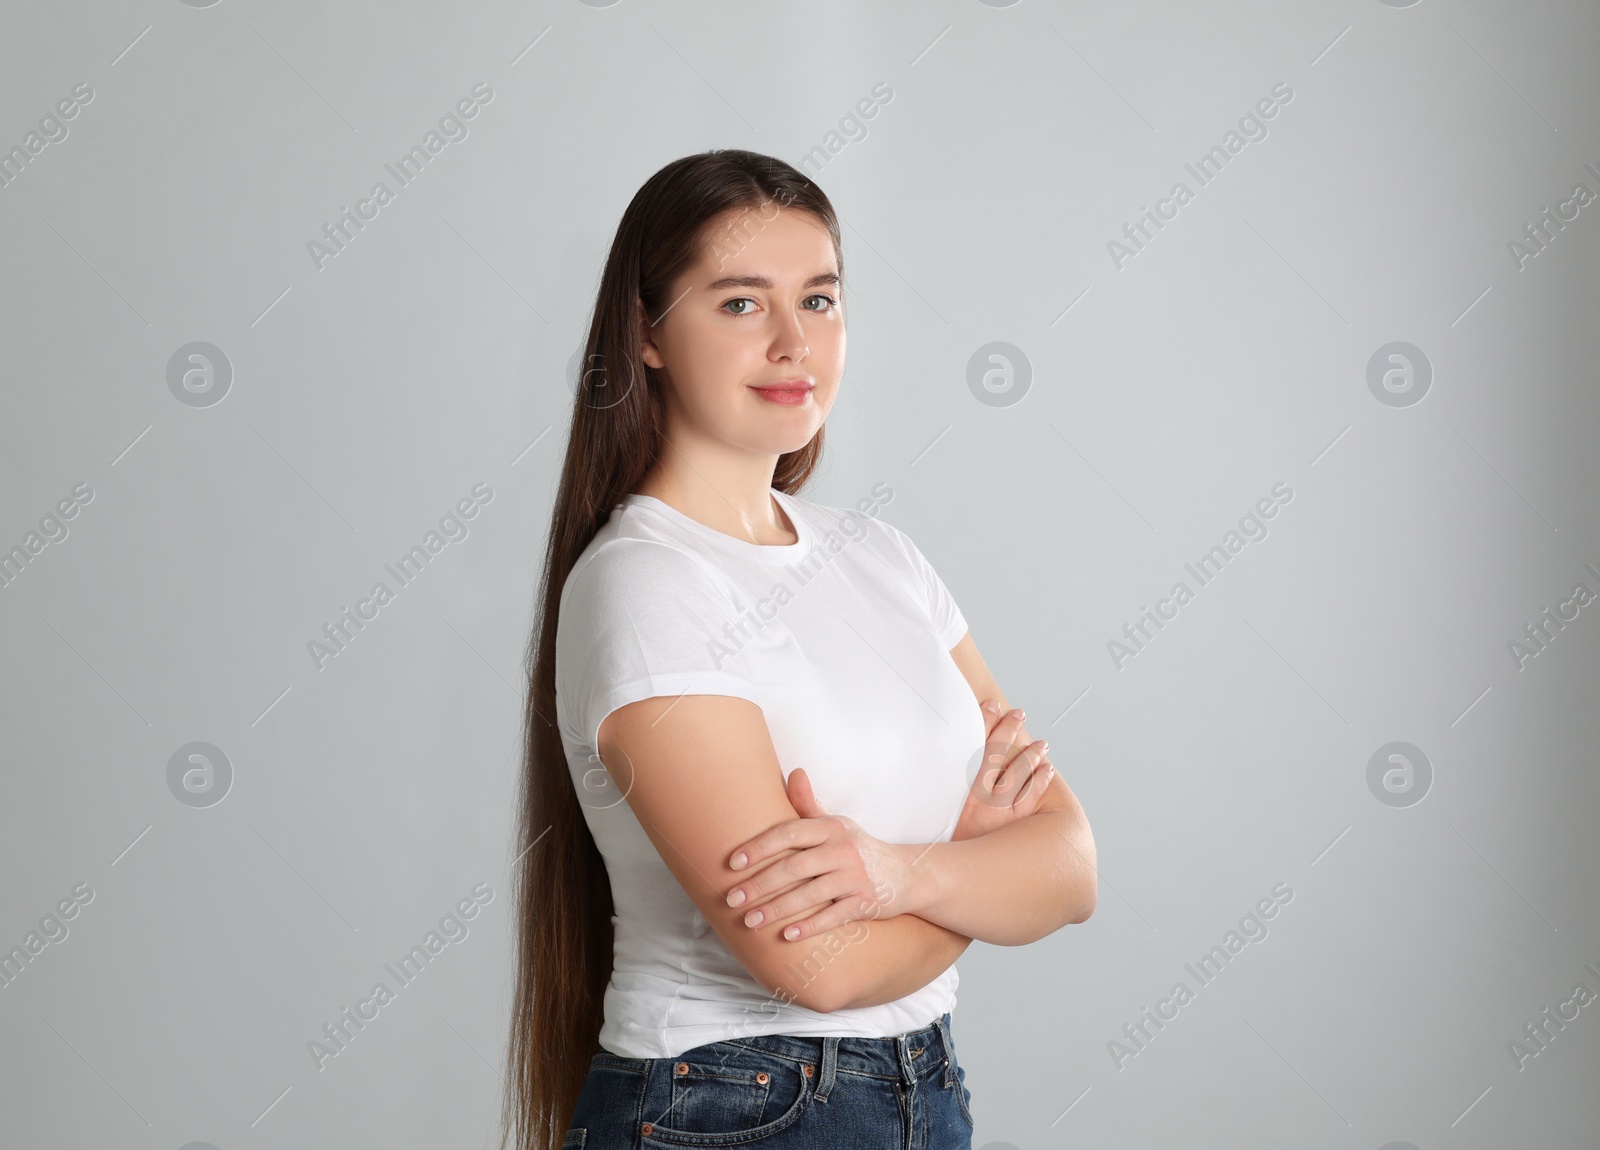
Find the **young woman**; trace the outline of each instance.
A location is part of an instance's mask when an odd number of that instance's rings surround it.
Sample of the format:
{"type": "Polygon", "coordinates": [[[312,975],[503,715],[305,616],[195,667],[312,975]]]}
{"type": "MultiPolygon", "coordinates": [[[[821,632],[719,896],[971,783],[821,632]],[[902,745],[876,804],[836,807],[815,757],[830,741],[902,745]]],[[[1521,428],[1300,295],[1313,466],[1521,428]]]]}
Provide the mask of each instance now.
{"type": "Polygon", "coordinates": [[[530,689],[516,868],[518,950],[504,1134],[518,1149],[755,1146],[768,1150],[830,1146],[971,1146],[970,1100],[950,1033],[958,956],[973,939],[1018,946],[1088,917],[1096,903],[1094,843],[1081,807],[992,680],[945,585],[909,538],[875,516],[886,486],[848,511],[798,497],[817,463],[846,358],[839,223],[823,191],[789,164],[745,151],[720,149],[669,163],[644,184],[623,214],[598,290],[551,527],[529,663],[530,689]]]}

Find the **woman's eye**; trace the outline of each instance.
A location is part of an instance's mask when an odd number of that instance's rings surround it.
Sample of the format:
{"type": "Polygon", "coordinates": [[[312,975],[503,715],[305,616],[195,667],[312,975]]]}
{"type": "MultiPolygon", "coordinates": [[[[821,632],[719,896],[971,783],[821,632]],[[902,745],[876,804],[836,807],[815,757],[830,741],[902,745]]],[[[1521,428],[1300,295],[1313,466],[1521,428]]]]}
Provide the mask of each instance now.
{"type": "MultiPolygon", "coordinates": [[[[749,314],[749,307],[753,307],[755,301],[749,297],[737,297],[727,301],[721,306],[725,309],[734,309],[729,314],[740,315],[749,314]],[[749,305],[743,309],[738,309],[736,305],[749,305]]],[[[817,293],[807,297],[807,302],[814,300],[824,300],[824,307],[809,307],[805,309],[821,312],[827,311],[832,307],[837,307],[837,302],[834,298],[823,293],[817,293]]]]}

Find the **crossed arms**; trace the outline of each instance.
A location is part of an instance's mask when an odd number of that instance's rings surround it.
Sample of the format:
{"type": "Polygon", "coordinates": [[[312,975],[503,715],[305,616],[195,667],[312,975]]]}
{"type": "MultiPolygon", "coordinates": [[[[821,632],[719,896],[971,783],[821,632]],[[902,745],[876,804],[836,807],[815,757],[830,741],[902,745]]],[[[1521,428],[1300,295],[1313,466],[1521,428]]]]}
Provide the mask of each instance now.
{"type": "MultiPolygon", "coordinates": [[[[1061,776],[1051,776],[1033,812],[976,837],[936,844],[875,844],[898,882],[890,889],[880,883],[876,903],[861,918],[790,941],[782,931],[811,917],[815,904],[747,927],[744,916],[752,905],[783,908],[781,895],[806,885],[806,877],[773,888],[780,863],[798,850],[756,851],[745,869],[730,869],[730,858],[740,847],[775,845],[802,814],[791,800],[761,709],[747,700],[714,694],[642,699],[613,711],[600,726],[600,753],[642,826],[676,879],[735,957],[776,998],[822,1012],[882,1004],[912,993],[946,971],[974,938],[1000,945],[1023,945],[1090,916],[1096,900],[1096,847],[1083,809],[1061,776]],[[751,893],[744,905],[732,908],[726,897],[735,887],[751,893]]],[[[968,634],[949,652],[980,702],[993,699],[1003,717],[1010,708],[968,634]]],[[[990,722],[995,738],[1011,731],[1013,748],[1033,742],[1013,717],[990,722]]]]}

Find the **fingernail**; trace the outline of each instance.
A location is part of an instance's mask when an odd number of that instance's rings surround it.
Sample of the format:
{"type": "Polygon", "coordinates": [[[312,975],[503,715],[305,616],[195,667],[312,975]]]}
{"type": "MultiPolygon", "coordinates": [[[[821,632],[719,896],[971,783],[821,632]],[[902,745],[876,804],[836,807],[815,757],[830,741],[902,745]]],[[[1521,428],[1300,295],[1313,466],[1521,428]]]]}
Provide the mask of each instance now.
{"type": "Polygon", "coordinates": [[[762,910],[752,911],[744,920],[747,926],[754,927],[758,925],[762,922],[764,916],[762,910]]]}
{"type": "Polygon", "coordinates": [[[1041,756],[1049,751],[1050,744],[1046,741],[1042,741],[1040,750],[1041,756]]]}
{"type": "Polygon", "coordinates": [[[800,931],[797,926],[791,926],[785,929],[784,934],[785,938],[791,940],[798,938],[800,931]]]}
{"type": "Polygon", "coordinates": [[[734,854],[730,862],[730,869],[736,870],[741,869],[747,864],[748,860],[746,854],[742,851],[734,854]]]}
{"type": "Polygon", "coordinates": [[[746,899],[746,893],[741,889],[736,889],[730,893],[727,899],[728,905],[735,907],[742,904],[746,899]]]}
{"type": "Polygon", "coordinates": [[[982,709],[991,714],[999,714],[999,707],[991,700],[982,703],[982,709]]]}

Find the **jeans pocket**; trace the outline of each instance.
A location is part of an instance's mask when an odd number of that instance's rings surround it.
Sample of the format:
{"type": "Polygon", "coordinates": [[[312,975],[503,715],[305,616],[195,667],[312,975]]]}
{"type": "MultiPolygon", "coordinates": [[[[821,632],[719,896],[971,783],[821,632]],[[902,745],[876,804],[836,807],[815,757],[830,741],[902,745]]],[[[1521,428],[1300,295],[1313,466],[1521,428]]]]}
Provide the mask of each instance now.
{"type": "Polygon", "coordinates": [[[656,1073],[666,1076],[667,1082],[652,1081],[648,1096],[665,1100],[669,1106],[657,1121],[646,1115],[645,1144],[658,1143],[701,1146],[736,1146],[754,1142],[784,1130],[798,1120],[810,1104],[815,1068],[801,1062],[730,1042],[719,1042],[692,1049],[673,1059],[658,1060],[656,1073]]]}
{"type": "Polygon", "coordinates": [[[587,1127],[574,1127],[566,1132],[561,1144],[561,1150],[584,1150],[587,1137],[587,1127]]]}

